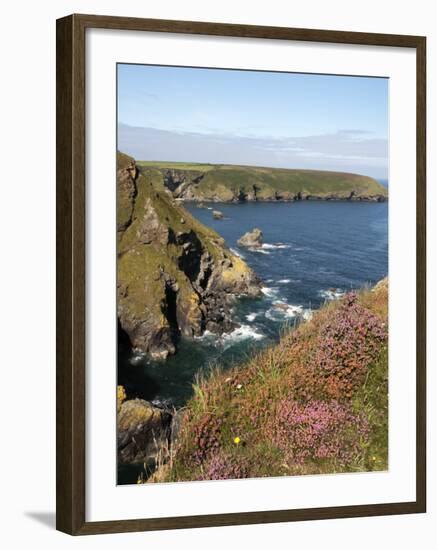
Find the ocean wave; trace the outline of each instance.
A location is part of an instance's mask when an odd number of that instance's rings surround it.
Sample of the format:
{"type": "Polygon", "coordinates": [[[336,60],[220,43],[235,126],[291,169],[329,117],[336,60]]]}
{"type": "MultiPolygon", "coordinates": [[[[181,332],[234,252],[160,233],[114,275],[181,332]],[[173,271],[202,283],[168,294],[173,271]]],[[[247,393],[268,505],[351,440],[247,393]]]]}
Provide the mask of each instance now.
{"type": "Polygon", "coordinates": [[[249,322],[253,322],[259,315],[259,313],[251,313],[245,316],[245,317],[249,322]]]}
{"type": "Polygon", "coordinates": [[[137,352],[129,359],[129,364],[134,365],[136,365],[142,361],[146,358],[146,354],[145,353],[137,352]]]}
{"type": "Polygon", "coordinates": [[[264,286],[261,288],[261,292],[267,297],[275,297],[277,294],[278,293],[278,289],[271,287],[264,286]]]}
{"type": "Polygon", "coordinates": [[[345,291],[339,288],[329,288],[331,289],[324,290],[320,290],[318,294],[323,298],[326,300],[336,300],[340,299],[345,296],[345,291]]]}
{"type": "Polygon", "coordinates": [[[258,253],[268,255],[271,253],[261,247],[251,247],[247,249],[249,250],[249,251],[258,253]]]}
{"type": "Polygon", "coordinates": [[[272,244],[270,243],[265,243],[261,245],[261,249],[266,250],[286,249],[290,248],[291,247],[289,244],[279,243],[272,244]]]}
{"type": "Polygon", "coordinates": [[[307,309],[300,305],[293,305],[281,300],[276,300],[271,307],[265,313],[265,317],[273,321],[283,322],[286,319],[301,318],[305,320],[309,320],[312,316],[312,309],[307,309]]]}
{"type": "Polygon", "coordinates": [[[207,330],[200,336],[195,336],[194,339],[198,341],[207,343],[216,347],[222,347],[224,350],[236,343],[247,339],[260,340],[266,337],[259,330],[252,326],[243,324],[231,331],[231,332],[220,335],[215,334],[207,330]]]}
{"type": "Polygon", "coordinates": [[[293,280],[289,279],[285,278],[286,279],[281,279],[277,281],[277,283],[282,284],[287,284],[291,282],[293,280]]]}
{"type": "Polygon", "coordinates": [[[266,337],[260,332],[255,328],[248,325],[243,324],[235,329],[231,332],[227,334],[222,335],[221,339],[223,346],[225,349],[236,343],[247,339],[260,340],[266,337]]]}

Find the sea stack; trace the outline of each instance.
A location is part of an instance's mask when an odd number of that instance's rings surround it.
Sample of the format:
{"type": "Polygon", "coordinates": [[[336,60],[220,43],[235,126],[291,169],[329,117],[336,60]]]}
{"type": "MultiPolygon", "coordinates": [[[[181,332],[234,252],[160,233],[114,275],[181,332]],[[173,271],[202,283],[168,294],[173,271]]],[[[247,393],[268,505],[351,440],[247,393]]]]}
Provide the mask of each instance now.
{"type": "Polygon", "coordinates": [[[246,233],[238,240],[238,245],[251,248],[258,248],[262,246],[263,233],[260,229],[254,228],[253,230],[246,233]]]}

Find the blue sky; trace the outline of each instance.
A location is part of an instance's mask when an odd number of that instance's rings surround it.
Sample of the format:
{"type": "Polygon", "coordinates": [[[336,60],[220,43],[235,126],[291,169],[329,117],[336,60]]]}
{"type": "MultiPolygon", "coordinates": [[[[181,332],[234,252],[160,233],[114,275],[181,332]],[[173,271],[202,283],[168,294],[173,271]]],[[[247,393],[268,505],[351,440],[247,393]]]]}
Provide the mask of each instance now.
{"type": "Polygon", "coordinates": [[[382,178],[387,178],[388,102],[388,79],[262,72],[118,64],[118,97],[119,149],[134,156],[139,160],[165,160],[244,164],[351,171],[382,178]]]}

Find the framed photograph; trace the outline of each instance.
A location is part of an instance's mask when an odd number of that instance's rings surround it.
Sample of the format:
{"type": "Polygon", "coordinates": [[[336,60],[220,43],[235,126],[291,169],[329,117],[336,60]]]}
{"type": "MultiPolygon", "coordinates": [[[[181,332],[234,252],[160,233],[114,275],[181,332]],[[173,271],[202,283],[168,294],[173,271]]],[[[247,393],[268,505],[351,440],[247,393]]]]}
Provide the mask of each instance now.
{"type": "Polygon", "coordinates": [[[424,37],[85,15],[73,15],[57,20],[57,529],[74,535],[413,513],[426,511],[425,246],[426,184],[426,42],[424,37]]]}

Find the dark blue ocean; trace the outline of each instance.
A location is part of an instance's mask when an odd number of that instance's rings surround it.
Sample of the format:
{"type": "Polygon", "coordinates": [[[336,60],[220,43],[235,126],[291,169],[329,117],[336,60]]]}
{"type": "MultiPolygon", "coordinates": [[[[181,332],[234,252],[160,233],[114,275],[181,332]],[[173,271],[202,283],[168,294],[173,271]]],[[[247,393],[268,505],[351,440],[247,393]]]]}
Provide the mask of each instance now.
{"type": "Polygon", "coordinates": [[[339,298],[346,291],[374,284],[388,273],[388,203],[302,201],[291,203],[254,203],[205,205],[209,208],[199,208],[194,204],[185,204],[186,208],[203,223],[213,228],[225,238],[228,247],[243,257],[263,281],[263,293],[260,299],[242,299],[235,305],[234,316],[240,327],[231,334],[220,339],[209,334],[193,341],[182,341],[178,353],[164,362],[153,362],[145,358],[121,350],[119,360],[119,383],[125,385],[129,393],[150,400],[164,401],[177,407],[183,405],[192,393],[192,382],[197,371],[207,369],[216,363],[229,368],[255,349],[276,342],[281,330],[311,316],[311,312],[327,300],[339,298]],[[264,246],[260,249],[249,250],[236,245],[243,232],[259,227],[264,233],[264,246]],[[224,220],[213,220],[212,208],[222,210],[224,220]]]}

